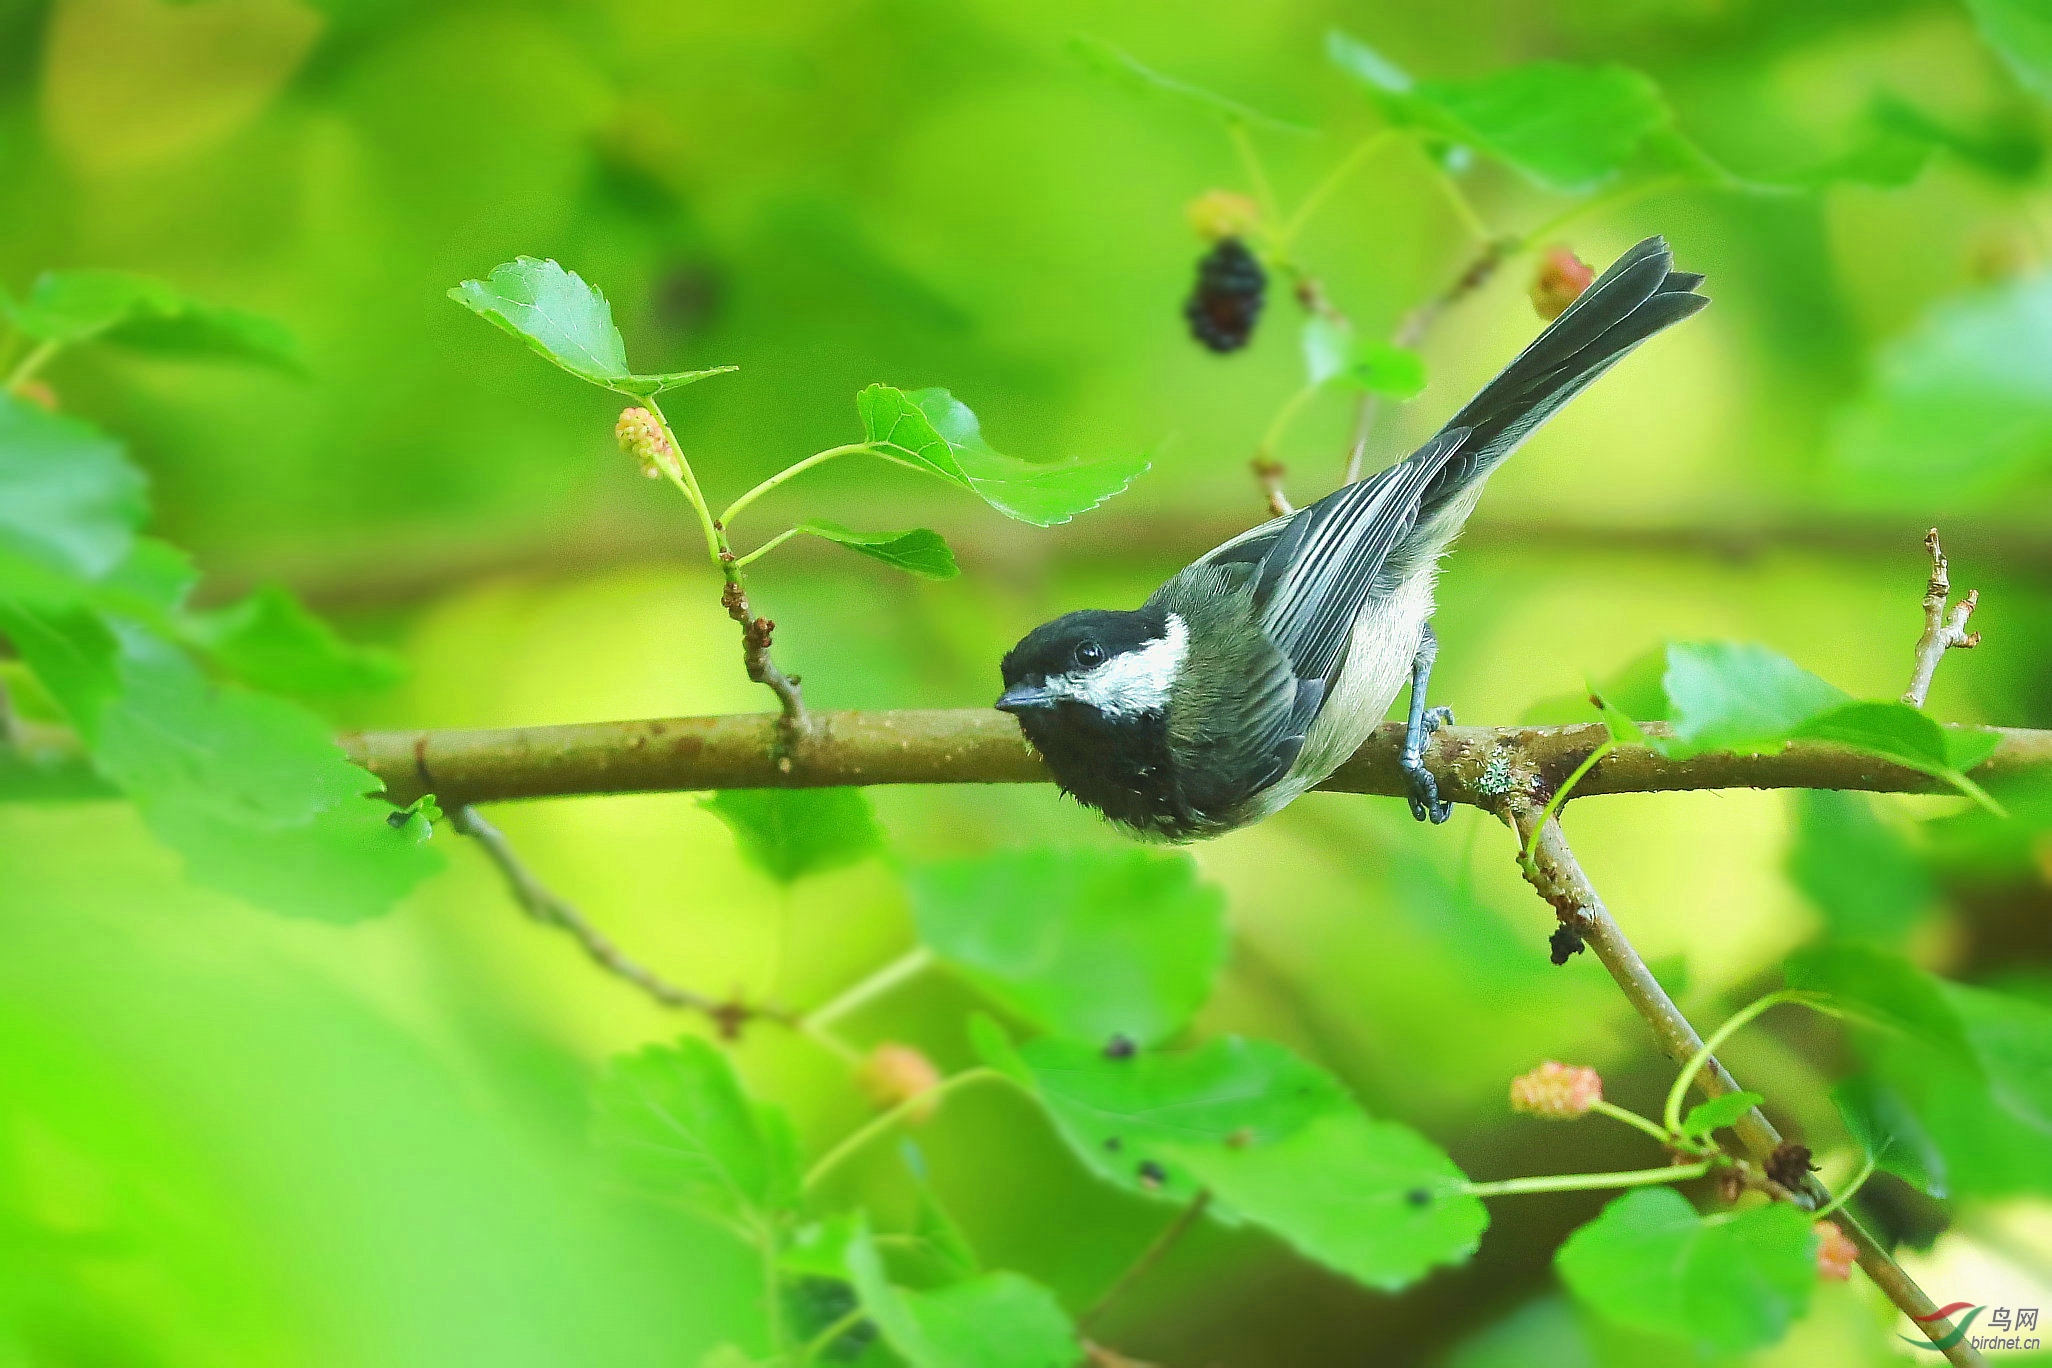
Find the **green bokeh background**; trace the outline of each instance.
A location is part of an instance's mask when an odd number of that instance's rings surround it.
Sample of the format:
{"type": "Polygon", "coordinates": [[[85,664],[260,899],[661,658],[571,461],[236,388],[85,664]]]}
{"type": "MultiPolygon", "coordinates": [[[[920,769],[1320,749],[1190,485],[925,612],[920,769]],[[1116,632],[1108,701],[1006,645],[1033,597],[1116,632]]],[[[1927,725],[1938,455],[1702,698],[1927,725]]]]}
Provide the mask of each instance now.
{"type": "MultiPolygon", "coordinates": [[[[407,683],[335,707],[338,726],[471,726],[758,710],[683,504],[616,454],[611,398],[560,374],[444,298],[447,286],[519,254],[555,257],[604,287],[642,368],[743,367],[673,396],[668,412],[714,498],[856,433],[852,394],[866,382],[952,388],[1001,450],[1029,457],[1151,452],[1155,469],[1106,509],[1042,533],[902,471],[843,461],[774,496],[779,513],[943,530],[966,566],[959,581],[920,583],[820,544],[765,561],[754,587],[815,707],[981,706],[1006,644],[1058,610],[1134,603],[1166,572],[1261,513],[1246,461],[1300,368],[1285,298],[1249,354],[1222,361],[1188,342],[1177,314],[1198,248],[1181,206],[1241,176],[1215,123],[1094,76],[1066,47],[1078,31],[1325,132],[1262,140],[1284,196],[1298,196],[1376,120],[1321,50],[1341,24],[1421,73],[1468,76],[1534,57],[1627,62],[1656,76],[1706,144],[1761,164],[1839,149],[1880,89],[1953,121],[2037,134],[2042,124],[1955,4],[1674,0],[1531,4],[795,2],[0,1],[0,280],[15,290],[46,266],[119,266],[282,319],[306,344],[309,379],[79,351],[48,374],[64,405],[125,438],[153,481],[157,531],[194,551],[215,597],[274,578],[410,664],[407,683]]],[[[385,920],[346,928],[292,921],[192,887],[125,806],[0,807],[0,1321],[15,1320],[24,1364],[692,1364],[714,1344],[760,1337],[753,1255],[712,1228],[614,1191],[585,1145],[586,1087],[606,1055],[700,1026],[654,1007],[516,914],[472,849],[385,920]]],[[[1579,222],[1567,242],[1599,265],[1647,232],[1665,232],[1717,305],[1622,365],[1498,476],[1443,583],[1437,691],[1467,722],[1507,723],[1670,637],[1760,639],[1860,696],[1893,697],[1906,678],[1929,523],[1943,524],[1989,645],[1945,662],[1931,704],[1942,718],[2052,726],[2043,650],[2052,544],[2041,469],[1998,484],[1873,481],[1835,462],[1830,432],[1884,345],[1940,300],[2037,256],[2049,223],[2043,181],[1940,157],[1911,188],[1762,198],[1673,191],[1579,222]]],[[[1474,811],[1423,831],[1389,800],[1319,795],[1196,854],[1230,898],[1233,958],[1201,1025],[1287,1041],[1483,1176],[1640,1162],[1629,1137],[1509,1118],[1505,1081],[1546,1057],[1596,1064],[1619,1100],[1651,1106],[1666,1082],[1644,1029],[1588,957],[1555,971],[1542,954],[1552,914],[1519,885],[1504,831],[1474,811]]],[[[1121,1349],[1167,1364],[1590,1363],[1587,1331],[1552,1293],[1547,1257],[1596,1197],[1503,1204],[1477,1261],[1392,1298],[1343,1284],[1252,1229],[1204,1228],[1108,1326],[1121,1349]]],[[[534,866],[640,957],[696,987],[819,1002],[909,943],[907,896],[888,860],[778,888],[741,864],[727,830],[682,795],[534,803],[497,814],[534,866]]],[[[1795,806],[1786,795],[1724,792],[1592,800],[1570,822],[1584,860],[1649,960],[1686,972],[1685,1007],[1712,1016],[1818,926],[1786,872],[1795,806]]],[[[982,1255],[1086,1306],[1159,1226],[1159,1210],[1095,1186],[1017,1098],[967,1094],[917,1139],[982,1255]]],[[[1382,156],[1331,200],[1299,251],[1363,328],[1386,330],[1474,252],[1421,153],[1382,156]]],[[[1116,837],[1044,788],[877,791],[896,859],[1116,837]]],[[[1536,330],[1522,258],[1451,314],[1426,347],[1431,387],[1379,429],[1373,460],[1407,451],[1536,330]]],[[[1912,942],[1923,964],[1972,977],[2046,971],[2042,886],[1933,911],[1912,942]]],[[[736,1048],[750,1086],[788,1106],[813,1154],[870,1114],[841,1065],[806,1041],[756,1031],[736,1048]]],[[[1890,1319],[1860,1285],[1825,1285],[1810,1317],[1761,1364],[1886,1362],[1890,1319]]],[[[913,1041],[947,1067],[966,1063],[966,987],[932,976],[850,1020],[852,1039],[913,1041]]],[[[1742,1041],[1732,1065],[1798,1128],[1832,1129],[1798,1037],[1742,1041]]],[[[1350,409],[1330,396],[1293,428],[1283,455],[1300,498],[1336,478],[1350,409]]],[[[1526,228],[1564,205],[1485,164],[1463,181],[1492,224],[1526,228]]],[[[883,1212],[908,1201],[888,1148],[841,1180],[883,1212]]],[[[1901,800],[1885,812],[1928,816],[1952,800],[1901,800]]]]}

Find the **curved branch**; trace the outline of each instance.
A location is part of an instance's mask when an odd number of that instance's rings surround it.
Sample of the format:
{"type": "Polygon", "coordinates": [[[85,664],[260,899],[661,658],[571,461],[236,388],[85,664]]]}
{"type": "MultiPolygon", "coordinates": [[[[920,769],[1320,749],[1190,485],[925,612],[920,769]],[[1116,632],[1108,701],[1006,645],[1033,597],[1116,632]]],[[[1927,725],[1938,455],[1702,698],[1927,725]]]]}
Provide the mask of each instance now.
{"type": "MultiPolygon", "coordinates": [[[[389,797],[402,804],[431,791],[446,805],[577,795],[742,788],[901,784],[1049,782],[1050,776],[1011,718],[993,710],[814,713],[808,733],[789,744],[776,715],[748,714],[479,730],[363,732],[340,738],[351,759],[384,779],[389,797]]],[[[1868,755],[1824,742],[1795,742],[1770,755],[1711,754],[1671,761],[1643,747],[1619,746],[1602,756],[1576,785],[1577,796],[1698,789],[1821,788],[1895,792],[1943,791],[1940,781],[1868,755]]],[[[1546,797],[1608,739],[1600,723],[1568,726],[1441,729],[1426,754],[1444,797],[1494,811],[1510,798],[1546,797]]],[[[1329,790],[1401,797],[1409,790],[1398,763],[1404,728],[1388,723],[1322,787],[1329,790]]],[[[1983,785],[2017,773],[2052,771],[2052,731],[1996,729],[2001,741],[1993,757],[1972,774],[1983,785]]]]}

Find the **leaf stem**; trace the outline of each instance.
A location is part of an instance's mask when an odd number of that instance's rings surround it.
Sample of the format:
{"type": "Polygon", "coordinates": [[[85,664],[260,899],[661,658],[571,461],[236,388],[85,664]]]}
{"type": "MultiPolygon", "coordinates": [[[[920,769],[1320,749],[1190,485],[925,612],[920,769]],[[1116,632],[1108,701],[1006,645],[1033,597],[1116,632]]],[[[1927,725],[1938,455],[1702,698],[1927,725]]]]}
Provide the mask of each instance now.
{"type": "Polygon", "coordinates": [[[1574,788],[1600,761],[1616,748],[1615,738],[1608,738],[1592,750],[1559,786],[1543,808],[1521,853],[1520,861],[1522,865],[1529,865],[1534,861],[1540,834],[1548,821],[1553,819],[1571,795],[1574,788]]]}
{"type": "Polygon", "coordinates": [[[1278,253],[1287,256],[1291,244],[1328,197],[1357,169],[1379,152],[1403,136],[1397,129],[1382,129],[1362,140],[1311,189],[1275,236],[1275,246],[1278,253]]]}
{"type": "Polygon", "coordinates": [[[1819,1220],[1831,1217],[1844,1206],[1865,1184],[1877,1167],[1877,1156],[1868,1152],[1861,1168],[1841,1192],[1825,1205],[1817,1209],[1814,1214],[1819,1220]]]}
{"type": "Polygon", "coordinates": [[[699,519],[711,562],[731,581],[735,578],[728,570],[722,554],[729,551],[723,532],[713,518],[697,481],[692,464],[685,454],[655,397],[651,395],[641,401],[656,419],[664,439],[676,458],[681,475],[663,467],[665,477],[687,497],[699,519]]]}
{"type": "Polygon", "coordinates": [[[758,1228],[757,1241],[762,1263],[767,1329],[773,1357],[781,1359],[787,1350],[787,1336],[782,1304],[782,1284],[779,1266],[776,1233],[772,1226],[765,1222],[758,1228]]]}
{"type": "Polygon", "coordinates": [[[1200,1189],[1195,1195],[1119,1275],[1108,1289],[1087,1309],[1077,1317],[1077,1326],[1086,1329],[1102,1318],[1117,1301],[1159,1263],[1169,1251],[1199,1220],[1212,1201],[1209,1189],[1200,1189]]]}
{"type": "Polygon", "coordinates": [[[809,1026],[823,1027],[851,1013],[871,1001],[893,990],[902,983],[924,972],[935,961],[932,952],[924,946],[917,946],[849,987],[824,1004],[803,1014],[802,1021],[809,1026]]]}
{"type": "Polygon", "coordinates": [[[1314,384],[1306,384],[1290,395],[1279,408],[1264,434],[1258,452],[1257,459],[1272,458],[1275,450],[1288,428],[1303,408],[1318,392],[1321,386],[1314,384]]]}
{"type": "Polygon", "coordinates": [[[1464,1183],[1457,1190],[1467,1195],[1479,1197],[1557,1192],[1600,1190],[1665,1184],[1689,1180],[1710,1173],[1717,1160],[1706,1159],[1689,1165],[1673,1165],[1657,1168],[1606,1173],[1546,1175],[1481,1183],[1464,1183]]]}
{"type": "Polygon", "coordinates": [[[1281,218],[1280,208],[1270,179],[1243,122],[1237,118],[1227,118],[1228,133],[1262,210],[1264,221],[1277,224],[1281,218]]]}
{"type": "Polygon", "coordinates": [[[1821,1006],[1824,1000],[1820,994],[1802,990],[1783,989],[1763,996],[1741,1009],[1712,1033],[1691,1056],[1671,1087],[1664,1104],[1663,1119],[1670,1131],[1680,1132],[1682,1104],[1695,1077],[1714,1056],[1716,1050],[1737,1031],[1772,1007],[1784,1003],[1801,1003],[1812,1006],[1821,1006]]]}
{"type": "Polygon", "coordinates": [[[857,1128],[827,1152],[806,1171],[800,1187],[809,1194],[835,1169],[874,1140],[887,1133],[912,1113],[937,1107],[945,1097],[963,1088],[985,1081],[1014,1081],[1001,1071],[985,1066],[977,1066],[947,1077],[934,1086],[903,1101],[857,1128]]]}
{"type": "Polygon", "coordinates": [[[772,537],[752,551],[735,559],[734,564],[737,569],[748,566],[800,533],[803,529],[795,526],[772,537]]]}
{"type": "Polygon", "coordinates": [[[802,472],[843,455],[868,452],[873,449],[868,442],[841,445],[819,452],[798,461],[764,480],[734,500],[719,516],[718,522],[724,526],[730,525],[738,514],[761,497],[802,472]]]}
{"type": "Polygon", "coordinates": [[[798,1368],[807,1368],[818,1360],[835,1342],[862,1323],[867,1317],[865,1310],[858,1305],[822,1330],[800,1350],[797,1360],[798,1368]]]}
{"type": "Polygon", "coordinates": [[[1653,177],[1627,183],[1571,206],[1517,237],[1517,246],[1521,250],[1558,234],[1568,225],[1586,216],[1620,206],[1640,197],[1683,184],[1685,179],[1679,175],[1653,177]]]}
{"type": "Polygon", "coordinates": [[[13,367],[0,387],[11,393],[19,388],[36,375],[61,349],[61,343],[53,339],[47,339],[32,347],[13,367]]]}
{"type": "Polygon", "coordinates": [[[1590,1110],[1629,1125],[1643,1132],[1665,1146],[1675,1146],[1678,1138],[1674,1133],[1662,1129],[1657,1123],[1637,1113],[1599,1098],[1591,1104],[1590,1110]]]}

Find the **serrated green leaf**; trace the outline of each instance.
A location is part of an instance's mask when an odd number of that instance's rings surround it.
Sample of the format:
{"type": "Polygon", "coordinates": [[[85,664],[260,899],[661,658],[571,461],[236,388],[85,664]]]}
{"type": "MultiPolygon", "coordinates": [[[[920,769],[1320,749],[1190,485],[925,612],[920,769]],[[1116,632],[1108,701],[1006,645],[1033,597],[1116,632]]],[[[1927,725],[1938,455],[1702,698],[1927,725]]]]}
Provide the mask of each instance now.
{"type": "Polygon", "coordinates": [[[273,830],[298,826],[341,803],[381,789],[381,781],[346,760],[321,719],[283,700],[214,684],[178,649],[132,624],[79,610],[46,614],[0,603],[0,625],[68,716],[89,748],[97,768],[143,805],[201,813],[244,828],[273,830]]]}
{"type": "Polygon", "coordinates": [[[1806,1309],[1817,1278],[1811,1215],[1788,1203],[1775,1203],[1705,1219],[1671,1187],[1633,1189],[1609,1203],[1595,1220],[1575,1231],[1557,1253],[1555,1263],[1572,1293],[1599,1314],[1627,1326],[1685,1338],[1709,1351],[1734,1354],[1776,1343],[1806,1309]]]}
{"type": "Polygon", "coordinates": [[[127,460],[120,444],[80,421],[52,414],[16,397],[0,393],[0,596],[29,596],[41,601],[64,601],[77,583],[96,580],[110,573],[128,557],[146,510],[144,477],[127,460]]]}
{"type": "Polygon", "coordinates": [[[1080,849],[1027,851],[928,865],[913,870],[909,885],[921,940],[999,1002],[1046,1029],[1075,1040],[1103,1043],[1116,1036],[1149,1045],[1182,1029],[1208,997],[1224,959],[1227,944],[1222,891],[1200,880],[1194,861],[1184,854],[1080,849]]]}
{"type": "Polygon", "coordinates": [[[438,855],[422,846],[427,829],[410,818],[393,827],[390,806],[363,797],[383,788],[378,779],[347,761],[320,719],[289,702],[210,681],[180,649],[133,622],[78,609],[49,613],[0,602],[0,624],[44,687],[60,703],[90,752],[96,770],[133,799],[152,831],[185,856],[189,877],[284,913],[348,922],[377,914],[442,865],[438,855]]]}
{"type": "Polygon", "coordinates": [[[1544,188],[1567,192],[1587,191],[1618,175],[1651,135],[1669,126],[1672,115],[1656,84],[1642,73],[1617,65],[1579,66],[1549,61],[1529,63],[1468,80],[1414,80],[1366,44],[1336,30],[1328,37],[1328,52],[1339,67],[1360,81],[1391,122],[1420,129],[1503,162],[1544,188]]]}
{"type": "Polygon", "coordinates": [[[1060,524],[1122,492],[1151,463],[1141,458],[1082,459],[1037,465],[999,454],[983,440],[976,415],[944,389],[932,388],[909,392],[878,384],[859,392],[857,403],[867,443],[879,454],[972,491],[1006,516],[1041,527],[1060,524]]]}
{"type": "Polygon", "coordinates": [[[737,369],[734,365],[667,373],[634,373],[629,366],[624,341],[613,321],[611,307],[602,292],[556,262],[523,256],[494,268],[485,280],[467,280],[448,291],[449,297],[517,337],[569,373],[616,392],[643,398],[737,369]]]}
{"type": "Polygon", "coordinates": [[[723,790],[702,801],[702,806],[733,830],[740,850],[749,863],[779,883],[789,884],[802,877],[854,863],[882,849],[884,841],[865,793],[855,788],[723,790]]]}
{"type": "Polygon", "coordinates": [[[1881,1077],[1869,1072],[1857,1074],[1832,1087],[1830,1095],[1849,1131],[1880,1167],[1930,1195],[1942,1199],[1948,1195],[1947,1168],[1944,1155],[1900,1092],[1881,1077]]]}
{"type": "Polygon", "coordinates": [[[249,361],[296,373],[305,371],[297,343],[289,331],[269,318],[242,310],[205,304],[158,280],[123,272],[104,270],[45,271],[32,285],[25,299],[11,308],[13,323],[30,337],[69,345],[92,340],[111,342],[156,354],[249,361]]]}
{"type": "Polygon", "coordinates": [[[1208,1189],[1222,1218],[1250,1221],[1273,1231],[1309,1256],[1370,1286],[1390,1290],[1409,1284],[1437,1264],[1456,1262],[1470,1254],[1488,1218],[1479,1201],[1459,1189],[1466,1179],[1442,1152],[1403,1126],[1369,1120],[1332,1077],[1277,1045],[1222,1037],[1186,1054],[1110,1051],[1045,1038],[1015,1050],[987,1025],[972,1028],[986,1059],[1021,1078],[1042,1099],[1058,1131],[1088,1168],[1130,1191],[1183,1202],[1208,1189]]]}
{"type": "Polygon", "coordinates": [[[845,1249],[847,1272],[865,1313],[874,1321],[887,1344],[913,1368],[1073,1368],[1083,1353],[1073,1325],[1051,1293],[1021,1275],[1006,1271],[984,1274],[933,1290],[917,1290],[892,1284],[863,1217],[858,1217],[845,1249]]]}
{"type": "Polygon", "coordinates": [[[1685,1135],[1706,1136],[1715,1130],[1728,1126],[1766,1100],[1761,1093],[1741,1091],[1721,1095],[1693,1106],[1682,1119],[1682,1130],[1685,1135]]]}
{"type": "Polygon", "coordinates": [[[1752,752],[1779,747],[1797,728],[1849,700],[1843,692],[1768,648],[1747,643],[1671,643],[1662,683],[1674,722],[1674,737],[1665,748],[1676,757],[1712,751],[1752,752]]]}
{"type": "Polygon", "coordinates": [[[304,607],[290,591],[279,585],[264,585],[236,603],[220,609],[186,614],[181,621],[184,639],[207,654],[223,670],[253,687],[285,695],[319,697],[389,688],[405,676],[404,665],[389,652],[352,645],[304,607]]]}
{"type": "Polygon", "coordinates": [[[1833,791],[1805,791],[1797,797],[1797,837],[1788,862],[1791,878],[1822,914],[1835,939],[1890,945],[1898,943],[1934,903],[1936,888],[1926,863],[1897,830],[1878,819],[1866,795],[1833,791]]]}
{"type": "Polygon", "coordinates": [[[800,523],[797,530],[843,545],[861,554],[921,577],[932,579],[952,579],[960,573],[951,549],[939,534],[927,529],[887,533],[859,533],[830,522],[814,520],[800,523]]]}
{"type": "Polygon", "coordinates": [[[1161,93],[1187,100],[1228,121],[1299,134],[1315,134],[1317,129],[1272,115],[1147,67],[1120,49],[1092,36],[1078,35],[1070,39],[1070,48],[1092,69],[1131,89],[1147,93],[1161,93]]]}
{"type": "Polygon", "coordinates": [[[1883,348],[1865,392],[1841,417],[1834,434],[1833,458],[1849,491],[1877,490],[1900,501],[1923,498],[1934,486],[1965,495],[1993,492],[2043,471],[2052,452],[2052,375],[2035,360],[2052,349],[2052,276],[2033,274],[1941,301],[1914,330],[1883,348]]]}
{"type": "Polygon", "coordinates": [[[673,1200],[707,1216],[741,1228],[754,1228],[796,1206],[800,1180],[795,1145],[788,1121],[777,1107],[749,1100],[725,1053],[706,1041],[687,1036],[670,1046],[652,1046],[613,1059],[594,1089],[594,1140],[623,1176],[647,1194],[673,1200]]]}
{"type": "Polygon", "coordinates": [[[2040,0],[1967,0],[1967,5],[1988,44],[1996,50],[2025,87],[2041,97],[2052,97],[2052,11],[2040,0]]]}
{"type": "Polygon", "coordinates": [[[2001,735],[1991,728],[1957,725],[1949,725],[1942,728],[1946,762],[1953,772],[1968,774],[1989,760],[2001,745],[2001,735]]]}
{"type": "Polygon", "coordinates": [[[1955,749],[1971,757],[1982,752],[1979,740],[1953,743],[1941,726],[1908,703],[1893,702],[1851,702],[1825,712],[1793,730],[1792,736],[1836,743],[1866,752],[1947,782],[2000,815],[2000,804],[1950,764],[1955,749]]]}

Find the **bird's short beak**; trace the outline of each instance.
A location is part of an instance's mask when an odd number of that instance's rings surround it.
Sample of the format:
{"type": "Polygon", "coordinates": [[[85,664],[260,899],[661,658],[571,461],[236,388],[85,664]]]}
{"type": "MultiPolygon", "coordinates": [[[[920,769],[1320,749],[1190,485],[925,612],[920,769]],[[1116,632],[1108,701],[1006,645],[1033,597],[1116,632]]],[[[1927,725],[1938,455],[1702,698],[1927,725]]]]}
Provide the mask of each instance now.
{"type": "Polygon", "coordinates": [[[995,707],[999,710],[1014,713],[1050,709],[1056,705],[1057,697],[1043,685],[1031,685],[1022,683],[1009,688],[996,700],[995,707]]]}

